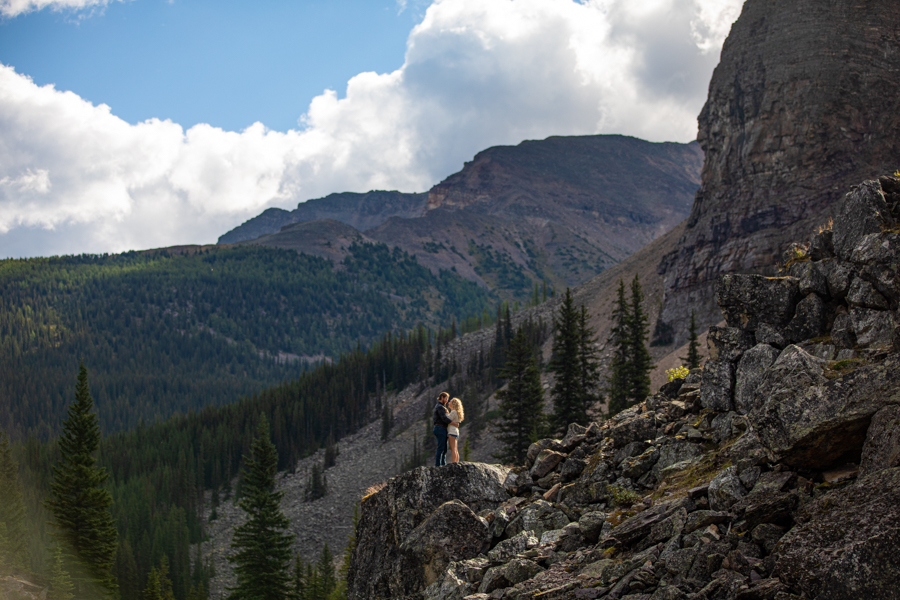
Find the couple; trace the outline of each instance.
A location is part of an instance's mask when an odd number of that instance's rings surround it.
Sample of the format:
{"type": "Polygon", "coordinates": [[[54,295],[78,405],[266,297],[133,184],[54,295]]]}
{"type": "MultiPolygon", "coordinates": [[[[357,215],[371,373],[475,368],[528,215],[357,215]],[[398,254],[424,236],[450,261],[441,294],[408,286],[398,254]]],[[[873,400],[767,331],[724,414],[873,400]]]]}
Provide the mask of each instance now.
{"type": "Polygon", "coordinates": [[[434,427],[433,432],[437,440],[437,447],[435,457],[435,466],[442,466],[446,464],[446,456],[448,448],[448,439],[449,437],[450,462],[459,462],[459,455],[457,446],[460,422],[464,419],[464,410],[461,401],[457,398],[450,399],[449,393],[442,392],[439,396],[433,412],[434,418],[434,427]]]}

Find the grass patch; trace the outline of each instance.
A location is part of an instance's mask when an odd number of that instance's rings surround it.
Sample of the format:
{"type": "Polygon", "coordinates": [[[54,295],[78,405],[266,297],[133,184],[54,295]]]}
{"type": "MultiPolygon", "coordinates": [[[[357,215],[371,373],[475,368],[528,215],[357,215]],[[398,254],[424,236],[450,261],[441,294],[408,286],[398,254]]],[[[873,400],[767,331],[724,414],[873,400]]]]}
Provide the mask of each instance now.
{"type": "Polygon", "coordinates": [[[854,358],[850,359],[847,359],[835,361],[830,361],[827,367],[824,369],[823,374],[827,379],[836,379],[844,376],[857,369],[865,364],[865,360],[860,358],[854,358]]]}

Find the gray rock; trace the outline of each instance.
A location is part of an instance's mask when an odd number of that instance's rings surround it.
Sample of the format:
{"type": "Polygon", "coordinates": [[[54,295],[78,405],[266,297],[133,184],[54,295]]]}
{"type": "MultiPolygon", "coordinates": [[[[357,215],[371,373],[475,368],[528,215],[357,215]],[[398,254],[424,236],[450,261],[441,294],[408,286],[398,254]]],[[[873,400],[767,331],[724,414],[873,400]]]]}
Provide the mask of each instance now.
{"type": "Polygon", "coordinates": [[[844,349],[851,349],[855,347],[857,342],[853,326],[853,321],[849,314],[838,314],[835,318],[831,333],[833,343],[839,348],[844,349]]]}
{"type": "Polygon", "coordinates": [[[719,362],[709,361],[703,370],[703,377],[700,390],[701,406],[719,412],[726,412],[734,409],[733,398],[733,393],[735,381],[734,366],[731,362],[719,362]]]}
{"type": "Polygon", "coordinates": [[[763,548],[766,554],[771,554],[776,544],[783,536],[785,532],[784,528],[772,523],[763,523],[752,529],[751,538],[763,548]]]}
{"type": "Polygon", "coordinates": [[[572,449],[586,439],[586,433],[588,428],[576,423],[571,423],[569,426],[566,434],[560,443],[564,452],[571,452],[572,449]]]}
{"type": "Polygon", "coordinates": [[[659,450],[655,447],[650,447],[640,455],[635,457],[625,459],[620,466],[622,470],[622,475],[631,479],[636,480],[649,471],[654,465],[659,457],[659,450]]]}
{"type": "Polygon", "coordinates": [[[840,207],[838,217],[834,220],[833,231],[833,242],[836,255],[843,260],[850,260],[853,252],[866,235],[880,232],[885,228],[889,227],[893,222],[880,185],[877,181],[865,181],[845,196],[840,207]]]}
{"type": "Polygon", "coordinates": [[[825,302],[816,293],[810,293],[797,304],[795,315],[785,329],[785,335],[789,342],[797,342],[818,337],[825,333],[827,315],[825,302]]]}
{"type": "Polygon", "coordinates": [[[490,561],[483,557],[477,557],[463,561],[456,564],[456,571],[464,573],[466,580],[470,583],[477,584],[482,580],[485,573],[490,566],[490,561]]]}
{"type": "Polygon", "coordinates": [[[532,531],[525,531],[521,532],[513,537],[502,541],[487,553],[488,559],[494,562],[506,562],[530,548],[538,545],[538,538],[534,536],[532,531]]]}
{"type": "Polygon", "coordinates": [[[563,483],[568,483],[580,477],[587,464],[586,460],[570,457],[563,462],[563,463],[559,470],[560,476],[560,481],[563,483]]]}
{"type": "Polygon", "coordinates": [[[853,276],[853,272],[849,266],[837,261],[827,261],[821,264],[823,264],[827,281],[828,289],[828,295],[835,299],[844,299],[849,291],[853,276]]]}
{"type": "Polygon", "coordinates": [[[759,275],[744,275],[733,274],[721,276],[716,285],[716,299],[729,326],[740,328],[747,331],[755,331],[761,322],[780,327],[785,326],[794,315],[796,304],[799,299],[799,287],[796,279],[789,277],[766,277],[759,275]]]}
{"type": "Polygon", "coordinates": [[[710,430],[714,443],[720,443],[732,438],[732,422],[735,415],[734,411],[729,411],[729,412],[716,415],[710,424],[710,430]]]}
{"type": "Polygon", "coordinates": [[[746,414],[756,408],[756,400],[755,391],[763,379],[768,368],[773,365],[779,354],[778,350],[767,344],[758,344],[745,352],[736,368],[734,401],[736,411],[742,414],[746,414]]]}
{"type": "Polygon", "coordinates": [[[861,479],[850,487],[832,492],[800,509],[802,524],[789,531],[779,542],[779,557],[775,564],[774,574],[783,582],[817,600],[843,600],[849,598],[865,598],[869,600],[895,600],[897,596],[897,575],[900,571],[900,554],[897,550],[897,541],[900,537],[900,468],[881,470],[861,479]]]}
{"type": "Polygon", "coordinates": [[[556,548],[561,552],[571,552],[577,550],[585,545],[585,540],[584,535],[578,522],[572,522],[562,529],[563,533],[556,548]]]}
{"type": "Polygon", "coordinates": [[[791,275],[798,279],[799,292],[801,296],[806,296],[812,292],[824,297],[828,297],[828,287],[826,273],[820,262],[807,261],[793,265],[797,268],[792,268],[791,275]]]}
{"type": "Polygon", "coordinates": [[[686,461],[692,461],[702,456],[704,453],[703,449],[697,444],[686,440],[674,438],[665,438],[665,443],[659,445],[659,457],[653,467],[652,472],[656,473],[656,478],[660,480],[662,471],[679,463],[686,461]]]}
{"type": "Polygon", "coordinates": [[[875,413],[868,428],[860,462],[859,475],[864,476],[884,469],[900,467],[900,405],[893,405],[884,408],[875,413]]]}
{"type": "Polygon", "coordinates": [[[578,522],[580,526],[582,534],[588,543],[597,543],[604,524],[607,520],[608,514],[600,511],[591,511],[582,515],[578,522]]]}
{"type": "Polygon", "coordinates": [[[616,448],[620,448],[631,442],[651,440],[655,438],[657,426],[655,417],[651,414],[635,414],[635,415],[623,420],[612,427],[607,431],[607,436],[613,439],[616,448]]]}
{"type": "Polygon", "coordinates": [[[486,573],[478,590],[479,593],[490,593],[498,589],[507,588],[533,577],[545,569],[530,560],[519,558],[514,558],[506,564],[491,568],[486,573]]]}
{"type": "Polygon", "coordinates": [[[710,361],[736,362],[746,350],[754,345],[754,337],[752,333],[736,327],[723,327],[711,326],[708,331],[707,343],[710,361]]]}
{"type": "Polygon", "coordinates": [[[686,521],[684,529],[684,533],[690,533],[699,529],[705,529],[710,525],[723,523],[729,520],[728,512],[711,510],[698,510],[689,514],[686,521]]]}
{"type": "Polygon", "coordinates": [[[460,571],[465,571],[460,566],[453,562],[448,569],[443,573],[442,577],[427,587],[424,591],[422,596],[423,600],[461,600],[474,591],[475,587],[465,579],[460,571]]]}
{"type": "Polygon", "coordinates": [[[850,313],[853,330],[856,336],[857,345],[863,347],[871,347],[891,344],[891,338],[895,325],[894,320],[890,312],[861,308],[853,308],[850,313]]]}
{"type": "MultiPolygon", "coordinates": [[[[499,466],[476,463],[457,463],[441,467],[421,467],[395,477],[381,490],[363,499],[357,533],[357,543],[351,558],[351,566],[348,578],[348,599],[363,599],[390,598],[421,592],[426,588],[425,568],[420,557],[401,551],[401,546],[416,528],[446,502],[456,500],[463,503],[473,512],[489,509],[493,510],[510,497],[503,485],[509,470],[499,466]]],[[[454,514],[466,515],[468,524],[478,522],[460,508],[454,508],[454,514]]],[[[481,526],[472,526],[475,531],[481,526]]]]}
{"type": "Polygon", "coordinates": [[[856,277],[851,285],[847,298],[848,303],[854,307],[870,308],[880,310],[889,310],[889,303],[885,297],[875,290],[871,283],[856,277]]]}
{"type": "Polygon", "coordinates": [[[400,546],[401,552],[413,560],[406,561],[409,569],[413,564],[419,568],[426,587],[440,578],[451,562],[475,557],[489,547],[491,536],[489,525],[486,520],[476,515],[464,504],[456,499],[443,504],[409,534],[400,546]]]}
{"type": "Polygon", "coordinates": [[[609,496],[607,488],[608,484],[588,481],[578,481],[562,487],[560,491],[559,502],[564,505],[569,506],[581,506],[605,502],[609,496]]]}
{"type": "Polygon", "coordinates": [[[641,440],[628,443],[622,448],[617,450],[613,458],[614,463],[620,467],[622,463],[625,459],[638,456],[644,452],[648,448],[649,444],[647,440],[641,440]]]}
{"type": "Polygon", "coordinates": [[[743,487],[737,474],[734,465],[727,468],[717,475],[710,483],[708,495],[710,506],[714,511],[723,511],[728,509],[746,495],[746,491],[743,487]]]}
{"type": "Polygon", "coordinates": [[[538,500],[523,509],[518,516],[514,518],[506,528],[506,536],[511,537],[523,531],[532,531],[534,536],[540,539],[544,532],[556,529],[562,529],[570,522],[566,514],[549,503],[543,500],[538,500]]]}
{"type": "Polygon", "coordinates": [[[757,466],[751,466],[739,472],[739,478],[745,489],[752,490],[761,475],[761,469],[757,466]]]}
{"type": "Polygon", "coordinates": [[[833,230],[826,229],[819,232],[812,237],[808,251],[811,261],[820,261],[834,257],[833,234],[833,230]]]}
{"type": "Polygon", "coordinates": [[[549,449],[545,449],[540,452],[535,460],[530,472],[531,477],[535,480],[542,478],[554,470],[565,457],[564,454],[549,449]]]}
{"type": "Polygon", "coordinates": [[[788,344],[784,328],[775,326],[765,323],[761,323],[758,327],[755,333],[755,339],[758,344],[765,344],[773,346],[779,349],[783,348],[788,344]]]}
{"type": "Polygon", "coordinates": [[[530,445],[526,455],[527,464],[531,466],[539,454],[544,450],[549,448],[553,450],[559,451],[563,448],[559,440],[547,438],[536,441],[530,445]]]}

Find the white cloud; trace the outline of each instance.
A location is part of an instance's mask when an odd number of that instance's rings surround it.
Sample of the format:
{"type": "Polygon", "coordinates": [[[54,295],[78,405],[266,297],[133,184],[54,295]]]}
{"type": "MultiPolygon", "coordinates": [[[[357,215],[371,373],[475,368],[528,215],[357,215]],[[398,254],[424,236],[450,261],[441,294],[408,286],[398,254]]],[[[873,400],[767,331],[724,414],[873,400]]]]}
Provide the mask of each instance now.
{"type": "Polygon", "coordinates": [[[0,14],[6,17],[14,17],[18,15],[47,8],[58,11],[67,10],[76,11],[95,8],[102,8],[114,0],[0,0],[0,14]]]}
{"type": "MultiPolygon", "coordinates": [[[[206,243],[268,206],[284,206],[332,192],[377,189],[426,190],[485,147],[556,135],[622,133],[652,140],[690,141],[696,134],[696,122],[723,37],[743,0],[436,0],[409,36],[405,65],[390,74],[362,73],[349,80],[344,98],[329,90],[312,100],[296,131],[275,132],[258,123],[239,133],[200,124],[186,131],[178,124],[153,119],[133,126],[116,117],[106,105],[95,106],[69,92],[38,86],[12,68],[0,65],[0,256],[111,251],[186,243],[206,243]]],[[[5,0],[4,7],[23,4],[21,0],[5,0]]]]}

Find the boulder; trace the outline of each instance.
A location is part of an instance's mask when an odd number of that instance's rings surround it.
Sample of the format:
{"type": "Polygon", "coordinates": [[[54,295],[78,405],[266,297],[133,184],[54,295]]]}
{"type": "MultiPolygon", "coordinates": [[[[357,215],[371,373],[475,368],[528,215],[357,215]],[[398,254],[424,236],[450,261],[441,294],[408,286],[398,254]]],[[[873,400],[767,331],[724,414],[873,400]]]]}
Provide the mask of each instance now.
{"type": "Polygon", "coordinates": [[[631,442],[651,440],[656,437],[656,431],[657,427],[655,417],[651,414],[639,414],[624,420],[616,424],[607,431],[606,435],[613,439],[616,448],[620,448],[631,442]]]}
{"type": "Polygon", "coordinates": [[[892,405],[879,410],[873,417],[866,434],[859,470],[859,475],[864,476],[884,469],[900,467],[900,405],[892,405]]]}
{"type": "Polygon", "coordinates": [[[534,536],[540,539],[544,532],[565,527],[570,522],[565,513],[544,500],[539,500],[529,505],[521,511],[519,515],[513,519],[507,527],[505,533],[506,537],[512,537],[524,531],[531,531],[534,536]]]}
{"type": "Polygon", "coordinates": [[[636,480],[649,471],[654,465],[659,457],[659,450],[655,447],[649,447],[646,451],[635,457],[625,459],[620,466],[621,467],[623,476],[631,479],[636,480]]]}
{"type": "Polygon", "coordinates": [[[490,568],[486,573],[478,590],[479,593],[490,593],[498,589],[507,588],[533,577],[545,569],[531,561],[523,558],[515,558],[505,564],[495,567],[490,568]]]}
{"type": "Polygon", "coordinates": [[[816,293],[810,293],[797,304],[795,315],[785,329],[785,334],[788,341],[797,342],[821,336],[826,330],[827,309],[824,301],[816,293]]]}
{"type": "Polygon", "coordinates": [[[760,275],[748,275],[730,274],[720,277],[716,287],[716,299],[729,326],[740,328],[747,331],[755,331],[761,322],[781,327],[786,326],[793,316],[799,296],[799,282],[793,277],[767,277],[760,275]]]}
{"type": "Polygon", "coordinates": [[[866,235],[880,232],[893,224],[893,220],[878,181],[865,181],[846,195],[841,203],[838,216],[834,221],[833,230],[833,244],[836,255],[843,260],[850,260],[855,249],[866,235]]]}
{"type": "Polygon", "coordinates": [[[663,439],[664,443],[659,444],[659,457],[653,467],[652,471],[659,480],[663,471],[671,466],[687,461],[692,461],[702,456],[704,452],[700,445],[683,439],[667,437],[663,439]]]}
{"type": "Polygon", "coordinates": [[[708,495],[710,506],[714,511],[724,511],[728,509],[746,495],[746,491],[743,487],[737,474],[735,466],[732,466],[727,468],[720,473],[711,481],[709,486],[708,495]]]}
{"type": "Polygon", "coordinates": [[[812,237],[808,251],[810,257],[812,261],[820,261],[834,257],[833,231],[829,229],[824,229],[812,237]]]}
{"type": "Polygon", "coordinates": [[[891,342],[891,337],[895,326],[893,318],[890,312],[863,308],[854,308],[849,312],[858,347],[889,345],[891,342]]]}
{"type": "Polygon", "coordinates": [[[727,512],[711,510],[698,510],[688,514],[684,529],[684,533],[690,533],[699,529],[704,529],[710,525],[723,523],[729,521],[729,515],[727,512]]]}
{"type": "Polygon", "coordinates": [[[703,370],[703,377],[700,390],[701,406],[719,412],[726,412],[734,409],[733,400],[733,393],[735,382],[735,371],[733,363],[721,361],[709,361],[703,370]]]}
{"type": "Polygon", "coordinates": [[[530,472],[532,479],[536,480],[545,476],[554,470],[565,457],[564,454],[549,449],[545,449],[540,452],[536,458],[530,472]]]}
{"type": "Polygon", "coordinates": [[[791,269],[791,275],[798,279],[799,292],[801,296],[806,296],[812,292],[824,297],[828,297],[828,288],[826,272],[821,263],[812,260],[794,264],[791,269]]]}
{"type": "Polygon", "coordinates": [[[835,318],[831,333],[832,340],[836,347],[843,349],[850,349],[855,347],[857,342],[855,333],[853,327],[853,321],[849,314],[846,313],[842,314],[838,314],[835,318]]]}
{"type": "MultiPolygon", "coordinates": [[[[381,490],[364,498],[361,503],[361,513],[357,531],[357,544],[351,557],[351,566],[348,577],[348,599],[392,598],[421,592],[426,588],[425,565],[420,556],[400,550],[415,529],[447,502],[456,500],[466,505],[471,512],[494,509],[510,497],[503,486],[509,470],[500,466],[477,463],[456,463],[442,467],[420,467],[393,478],[381,490]]],[[[454,514],[467,515],[473,529],[480,530],[470,516],[457,506],[454,514]]],[[[424,540],[424,529],[415,538],[424,540]]]]}
{"type": "Polygon", "coordinates": [[[856,278],[851,285],[847,298],[847,302],[853,307],[869,308],[879,310],[889,310],[889,304],[886,298],[877,291],[875,289],[872,284],[860,278],[856,278]]]}
{"type": "Polygon", "coordinates": [[[775,563],[774,574],[790,586],[817,600],[844,600],[848,598],[865,598],[869,600],[893,600],[897,598],[897,575],[900,571],[900,554],[897,550],[897,542],[900,538],[900,468],[884,469],[860,479],[850,487],[833,492],[800,508],[800,525],[788,532],[778,543],[779,556],[775,563]]]}
{"type": "Polygon", "coordinates": [[[530,548],[536,546],[539,542],[538,538],[534,536],[532,531],[523,531],[512,537],[502,541],[487,553],[487,558],[494,562],[506,562],[530,548]]]}
{"type": "Polygon", "coordinates": [[[737,366],[735,376],[735,388],[734,401],[736,411],[745,415],[757,407],[755,403],[756,399],[755,393],[757,388],[763,379],[768,368],[773,365],[779,354],[778,350],[767,344],[757,344],[742,356],[737,366]]]}
{"type": "Polygon", "coordinates": [[[786,332],[783,327],[778,327],[765,323],[760,323],[755,333],[755,339],[757,344],[767,344],[782,350],[787,344],[786,332]]]}
{"type": "Polygon", "coordinates": [[[561,483],[566,483],[570,482],[580,477],[587,464],[586,460],[570,457],[563,462],[563,463],[559,470],[561,483]]]}
{"type": "Polygon", "coordinates": [[[423,592],[423,600],[461,600],[476,590],[474,586],[465,579],[464,568],[454,562],[445,572],[440,579],[429,585],[423,592]]]}
{"type": "Polygon", "coordinates": [[[711,326],[708,331],[707,343],[710,361],[736,362],[746,350],[754,345],[754,337],[752,333],[736,327],[723,327],[711,326]]]}
{"type": "Polygon", "coordinates": [[[844,299],[849,291],[853,276],[853,272],[848,265],[835,261],[826,261],[821,264],[826,276],[828,292],[828,296],[835,299],[844,299]]]}
{"type": "Polygon", "coordinates": [[[580,526],[582,534],[588,543],[597,543],[604,524],[607,520],[608,514],[600,511],[591,511],[582,515],[578,522],[580,526]]]}

